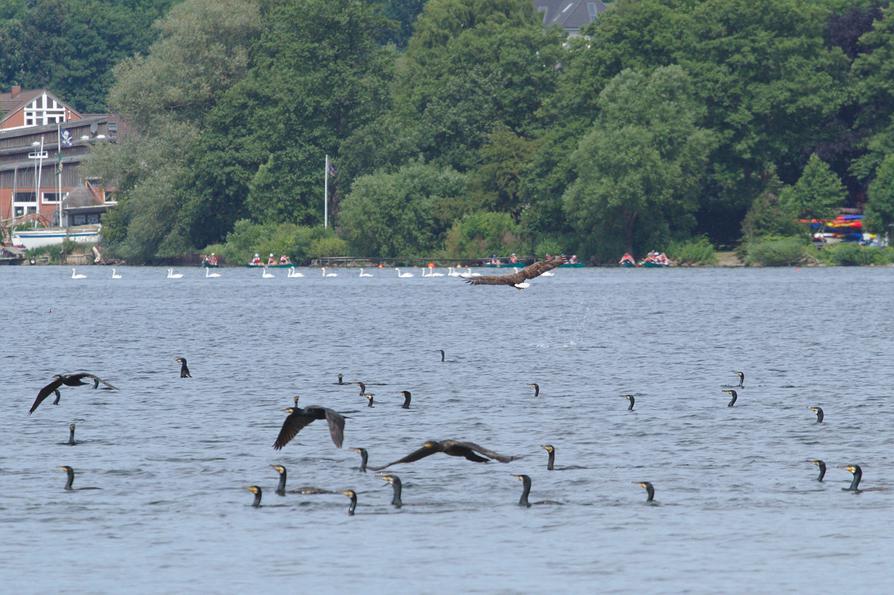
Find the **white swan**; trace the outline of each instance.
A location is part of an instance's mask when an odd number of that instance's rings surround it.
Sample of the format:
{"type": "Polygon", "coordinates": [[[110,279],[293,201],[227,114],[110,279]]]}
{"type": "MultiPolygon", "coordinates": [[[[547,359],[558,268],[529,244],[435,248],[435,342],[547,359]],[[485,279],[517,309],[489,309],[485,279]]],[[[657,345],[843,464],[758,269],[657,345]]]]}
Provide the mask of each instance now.
{"type": "Polygon", "coordinates": [[[295,267],[290,267],[288,271],[287,276],[289,278],[299,278],[304,277],[303,273],[296,271],[295,267]]]}
{"type": "Polygon", "coordinates": [[[181,279],[184,275],[180,273],[175,273],[173,268],[169,268],[168,271],[166,279],[181,279]]]}
{"type": "Polygon", "coordinates": [[[264,267],[262,273],[262,278],[268,279],[270,278],[274,278],[275,276],[271,273],[268,271],[267,267],[264,267]]]}
{"type": "Polygon", "coordinates": [[[122,277],[122,275],[118,274],[116,268],[114,268],[113,267],[111,279],[121,279],[122,277]]]}
{"type": "Polygon", "coordinates": [[[368,273],[364,273],[364,270],[365,269],[361,268],[359,273],[359,277],[363,278],[364,277],[373,277],[373,275],[368,273]]]}
{"type": "Polygon", "coordinates": [[[461,274],[458,270],[453,267],[448,267],[448,276],[453,277],[459,277],[462,275],[461,274]]]}
{"type": "Polygon", "coordinates": [[[205,277],[208,278],[217,278],[221,277],[221,274],[216,272],[211,272],[210,268],[205,267],[205,277]]]}
{"type": "Polygon", "coordinates": [[[479,277],[482,275],[479,273],[473,273],[470,268],[466,267],[466,272],[460,273],[459,272],[459,276],[463,278],[479,277]]]}
{"type": "Polygon", "coordinates": [[[72,268],[72,279],[87,279],[86,275],[82,274],[77,274],[75,268],[72,268]]]}
{"type": "Polygon", "coordinates": [[[414,274],[409,272],[403,273],[400,272],[400,269],[396,268],[394,269],[397,271],[399,279],[400,278],[410,278],[414,277],[414,274]]]}
{"type": "Polygon", "coordinates": [[[442,277],[445,275],[442,273],[438,273],[437,271],[436,273],[434,269],[429,269],[429,273],[425,276],[430,277],[442,277]]]}
{"type": "Polygon", "coordinates": [[[338,277],[337,273],[327,273],[325,267],[321,267],[322,276],[325,277],[338,277]]]}

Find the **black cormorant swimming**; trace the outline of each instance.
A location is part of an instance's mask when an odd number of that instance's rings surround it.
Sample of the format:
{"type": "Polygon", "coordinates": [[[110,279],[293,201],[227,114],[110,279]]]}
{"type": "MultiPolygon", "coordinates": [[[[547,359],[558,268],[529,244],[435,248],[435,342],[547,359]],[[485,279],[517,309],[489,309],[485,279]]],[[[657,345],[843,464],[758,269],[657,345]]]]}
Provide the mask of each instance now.
{"type": "Polygon", "coordinates": [[[817,406],[812,406],[808,409],[816,415],[816,423],[822,423],[824,418],[824,413],[822,408],[817,406]]]}
{"type": "Polygon", "coordinates": [[[76,426],[75,423],[71,423],[69,427],[70,432],[69,439],[67,444],[73,446],[77,444],[75,440],[75,430],[76,426]]]}
{"type": "Polygon", "coordinates": [[[634,410],[635,400],[635,396],[631,394],[626,394],[621,396],[626,399],[629,403],[628,407],[628,411],[630,411],[634,410]]]}
{"type": "Polygon", "coordinates": [[[247,486],[246,490],[254,494],[254,498],[252,506],[256,508],[261,506],[262,493],[262,489],[257,485],[247,486]]]}
{"type": "Polygon", "coordinates": [[[861,481],[862,477],[862,468],[858,465],[849,465],[844,468],[848,471],[853,474],[853,478],[851,483],[848,488],[842,488],[846,491],[860,492],[859,485],[861,481]]]}
{"type": "Polygon", "coordinates": [[[545,449],[548,454],[548,460],[547,469],[551,471],[554,470],[555,458],[555,449],[553,445],[549,444],[541,445],[544,450],[545,449]]]}
{"type": "Polygon", "coordinates": [[[819,474],[816,480],[822,482],[824,478],[826,471],[826,465],[824,461],[817,459],[811,459],[807,461],[817,466],[819,470],[819,474]]]}
{"type": "Polygon", "coordinates": [[[29,411],[29,415],[34,412],[39,405],[51,394],[55,393],[56,397],[53,404],[58,405],[61,395],[58,389],[63,385],[73,387],[85,385],[90,383],[82,381],[86,378],[92,379],[95,390],[102,382],[108,389],[117,390],[113,385],[95,375],[88,373],[76,373],[74,374],[57,374],[53,376],[54,380],[42,388],[39,392],[29,411]]]}
{"type": "Polygon", "coordinates": [[[411,392],[406,390],[400,391],[404,398],[404,402],[401,407],[405,409],[409,409],[412,396],[411,392]]]}
{"type": "Polygon", "coordinates": [[[402,492],[402,482],[398,476],[391,474],[384,474],[379,477],[393,487],[393,497],[391,503],[395,508],[402,508],[402,502],[401,498],[402,492]]]}
{"type": "Polygon", "coordinates": [[[338,379],[337,383],[338,385],[342,385],[346,383],[343,382],[343,374],[341,373],[339,373],[337,377],[338,379]]]}
{"type": "Polygon", "coordinates": [[[734,371],[734,372],[737,376],[739,380],[738,388],[744,388],[744,385],[745,375],[743,371],[734,371]]]}
{"type": "Polygon", "coordinates": [[[355,491],[351,489],[349,489],[341,492],[341,493],[349,498],[351,502],[347,511],[349,515],[354,515],[357,503],[357,495],[355,491]]]}
{"type": "Polygon", "coordinates": [[[655,491],[652,483],[645,481],[640,482],[634,482],[642,488],[646,490],[647,496],[646,502],[651,504],[654,500],[655,491]]]}
{"type": "Polygon", "coordinates": [[[733,407],[737,399],[737,391],[733,389],[723,389],[722,392],[726,393],[730,395],[731,395],[731,399],[728,404],[727,406],[729,407],[733,407]]]}
{"type": "Polygon", "coordinates": [[[275,450],[281,450],[303,428],[315,420],[325,419],[328,424],[332,441],[337,447],[341,448],[344,436],[345,418],[334,410],[319,406],[312,405],[305,408],[291,407],[285,409],[289,414],[284,421],[278,436],[273,446],[275,450]]]}
{"type": "Polygon", "coordinates": [[[366,384],[363,382],[358,381],[353,383],[359,385],[360,389],[359,394],[360,395],[362,396],[366,394],[366,384]]]}
{"type": "Polygon", "coordinates": [[[374,405],[374,394],[370,393],[369,393],[364,394],[364,395],[368,402],[368,407],[373,407],[374,405]]]}
{"type": "Polygon", "coordinates": [[[442,453],[452,456],[461,456],[471,461],[485,463],[492,459],[505,463],[512,461],[515,457],[502,455],[473,443],[453,440],[445,440],[441,441],[429,440],[424,443],[422,447],[402,458],[381,467],[369,467],[376,472],[396,464],[416,462],[421,459],[437,453],[442,453]]]}
{"type": "Polygon", "coordinates": [[[367,472],[368,454],[366,448],[353,447],[349,449],[351,450],[360,454],[361,458],[361,462],[360,467],[357,469],[362,472],[367,472]]]}
{"type": "Polygon", "coordinates": [[[274,464],[270,466],[276,470],[279,475],[279,482],[277,487],[275,493],[280,496],[285,496],[286,494],[287,469],[282,465],[274,464]]]}
{"type": "Polygon", "coordinates": [[[181,364],[180,375],[181,378],[191,378],[191,374],[187,365],[187,360],[182,357],[178,357],[174,359],[181,364]]]}
{"type": "Polygon", "coordinates": [[[93,487],[73,488],[73,483],[75,475],[73,468],[69,466],[65,465],[60,467],[60,469],[65,471],[67,475],[67,480],[64,489],[67,491],[96,490],[101,489],[97,487],[93,487]]]}
{"type": "Polygon", "coordinates": [[[540,388],[539,384],[535,383],[531,383],[527,385],[532,388],[533,388],[534,392],[534,397],[538,397],[540,393],[540,388]]]}
{"type": "Polygon", "coordinates": [[[441,357],[441,362],[445,362],[446,355],[444,350],[443,349],[439,349],[438,352],[440,353],[441,357]]]}
{"type": "Polygon", "coordinates": [[[523,490],[518,502],[518,506],[529,507],[533,504],[540,505],[545,504],[554,505],[561,504],[561,502],[546,500],[545,501],[529,502],[529,496],[532,484],[531,478],[525,474],[514,475],[514,477],[523,483],[523,490]]]}

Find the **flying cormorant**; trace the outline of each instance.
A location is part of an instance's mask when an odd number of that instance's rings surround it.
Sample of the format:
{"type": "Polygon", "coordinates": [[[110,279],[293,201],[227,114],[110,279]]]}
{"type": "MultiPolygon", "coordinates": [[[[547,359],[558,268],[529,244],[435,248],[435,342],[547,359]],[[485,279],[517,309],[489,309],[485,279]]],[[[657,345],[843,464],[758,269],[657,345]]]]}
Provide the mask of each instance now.
{"type": "Polygon", "coordinates": [[[379,477],[393,487],[393,497],[391,503],[395,508],[402,508],[402,502],[401,498],[402,492],[402,482],[398,476],[391,474],[384,474],[379,477]]]}
{"type": "Polygon", "coordinates": [[[174,359],[181,364],[180,375],[181,378],[191,378],[191,374],[187,365],[187,360],[182,357],[178,357],[174,359]]]}
{"type": "Polygon", "coordinates": [[[113,385],[95,375],[88,373],[76,373],[74,374],[57,374],[53,376],[54,380],[42,388],[39,392],[29,411],[29,415],[34,412],[39,405],[51,394],[55,393],[56,397],[53,404],[58,405],[61,395],[58,389],[63,385],[73,387],[85,385],[90,383],[82,381],[86,378],[93,379],[94,389],[98,387],[100,383],[104,384],[108,389],[117,390],[113,385]]]}
{"type": "Polygon", "coordinates": [[[515,457],[502,455],[473,443],[453,440],[445,440],[441,441],[429,440],[424,443],[422,447],[402,458],[381,467],[369,467],[376,472],[397,464],[414,462],[437,453],[442,453],[452,456],[459,456],[471,461],[485,463],[492,459],[505,463],[512,461],[515,457]]]}
{"type": "Polygon", "coordinates": [[[284,421],[278,436],[273,446],[275,450],[281,450],[303,428],[315,420],[325,419],[328,424],[332,441],[337,447],[341,448],[344,436],[345,418],[334,410],[316,405],[312,405],[304,408],[290,407],[285,409],[289,414],[284,421]]]}

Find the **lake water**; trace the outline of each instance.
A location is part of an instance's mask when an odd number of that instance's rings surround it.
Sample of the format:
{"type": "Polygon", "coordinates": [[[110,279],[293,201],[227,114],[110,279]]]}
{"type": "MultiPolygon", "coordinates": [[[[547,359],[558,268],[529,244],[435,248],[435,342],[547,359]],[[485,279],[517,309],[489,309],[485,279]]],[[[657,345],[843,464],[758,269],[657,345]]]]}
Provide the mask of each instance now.
{"type": "Polygon", "coordinates": [[[0,405],[0,574],[4,592],[478,592],[890,592],[894,587],[894,491],[844,492],[852,476],[842,466],[855,462],[864,468],[863,487],[894,488],[894,368],[892,360],[894,269],[562,269],[523,292],[504,287],[470,287],[450,277],[398,279],[394,270],[375,270],[375,278],[359,279],[356,270],[338,270],[334,279],[304,268],[305,278],[261,279],[259,270],[221,269],[222,278],[205,279],[201,269],[183,269],[184,279],[166,280],[164,268],[123,268],[117,281],[105,267],[84,267],[87,279],[73,281],[69,267],[1,267],[4,395],[0,405]],[[389,469],[404,480],[404,509],[390,507],[391,486],[355,469],[360,458],[347,447],[366,446],[373,466],[402,457],[430,438],[469,440],[522,460],[479,464],[441,455],[389,469]],[[347,414],[344,449],[333,446],[324,422],[313,422],[279,453],[271,447],[294,394],[347,414]],[[58,407],[48,400],[29,417],[35,394],[56,372],[91,371],[120,388],[119,392],[66,387],[58,407]],[[344,495],[275,496],[275,462],[288,467],[290,487],[309,485],[359,492],[356,516],[347,516],[344,495]],[[533,477],[531,500],[558,500],[565,505],[519,508],[517,472],[533,477]],[[337,373],[369,383],[377,405],[368,409],[356,386],[336,386],[337,373]],[[734,408],[720,385],[736,383],[739,368],[748,376],[734,408]],[[556,445],[557,465],[577,468],[547,472],[543,443],[556,445]],[[76,468],[75,486],[102,489],[66,492],[61,464],[76,468]],[[640,480],[653,482],[659,506],[647,506],[640,480]],[[251,508],[250,484],[263,486],[263,508],[251,508]],[[811,457],[829,464],[825,482],[818,483],[811,457]],[[179,379],[178,355],[187,357],[193,378],[179,379]],[[65,446],[71,421],[77,422],[78,446],[65,446]],[[809,405],[823,406],[826,423],[816,424],[809,405]],[[638,393],[635,412],[627,412],[624,392],[638,393]],[[400,409],[404,388],[413,392],[412,409],[400,409]],[[533,398],[530,382],[541,384],[541,397],[533,398]]]}

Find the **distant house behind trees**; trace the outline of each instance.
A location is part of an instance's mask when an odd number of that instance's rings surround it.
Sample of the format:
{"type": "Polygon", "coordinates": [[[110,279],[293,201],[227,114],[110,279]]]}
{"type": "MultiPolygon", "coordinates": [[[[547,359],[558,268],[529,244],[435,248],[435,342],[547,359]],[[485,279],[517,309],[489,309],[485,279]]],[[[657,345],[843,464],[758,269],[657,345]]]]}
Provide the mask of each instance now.
{"type": "Polygon", "coordinates": [[[81,162],[97,143],[116,142],[120,134],[118,117],[108,114],[82,114],[47,89],[24,90],[16,84],[8,92],[0,93],[0,218],[5,222],[31,215],[50,225],[66,226],[99,223],[100,215],[114,204],[114,194],[108,191],[99,180],[83,178],[80,170],[81,162]]]}
{"type": "Polygon", "coordinates": [[[606,4],[598,0],[532,0],[536,11],[543,14],[543,26],[560,26],[570,36],[580,35],[580,30],[591,23],[602,13],[607,9],[606,4]]]}

